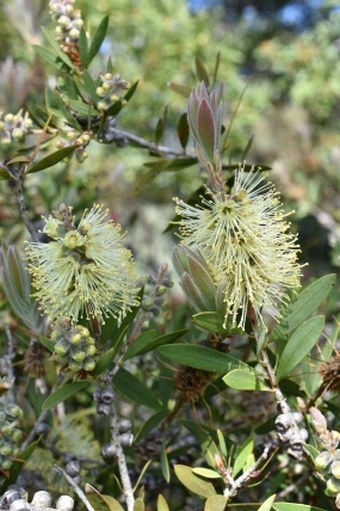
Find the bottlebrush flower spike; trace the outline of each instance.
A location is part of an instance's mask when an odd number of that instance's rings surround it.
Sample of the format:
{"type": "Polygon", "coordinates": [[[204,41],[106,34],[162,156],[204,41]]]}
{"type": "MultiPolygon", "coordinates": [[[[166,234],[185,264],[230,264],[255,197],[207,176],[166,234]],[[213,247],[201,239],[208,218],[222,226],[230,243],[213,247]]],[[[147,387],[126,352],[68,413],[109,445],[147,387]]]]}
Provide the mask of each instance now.
{"type": "Polygon", "coordinates": [[[188,118],[189,124],[196,142],[196,148],[199,159],[205,166],[209,162],[214,163],[216,154],[219,150],[223,111],[223,88],[222,84],[216,86],[212,92],[209,92],[203,81],[199,86],[190,93],[188,104],[188,118]]]}
{"type": "Polygon", "coordinates": [[[257,321],[264,325],[262,309],[267,308],[269,313],[276,319],[280,319],[279,304],[288,302],[287,291],[299,287],[300,283],[301,267],[297,262],[299,249],[295,235],[288,233],[290,225],[285,219],[287,215],[283,212],[277,192],[272,184],[264,181],[260,172],[246,172],[241,165],[235,174],[235,181],[229,193],[217,192],[207,189],[208,198],[203,198],[200,204],[192,206],[176,198],[176,213],[182,218],[179,222],[180,228],[181,244],[201,253],[218,289],[222,286],[225,305],[224,328],[240,328],[244,329],[249,308],[253,309],[257,321]]]}
{"type": "Polygon", "coordinates": [[[108,218],[108,211],[96,204],[90,211],[86,209],[77,227],[75,227],[70,207],[61,206],[59,211],[45,220],[44,232],[53,240],[48,243],[28,242],[26,248],[28,266],[36,296],[42,308],[52,322],[61,317],[67,318],[74,324],[81,318],[94,319],[104,325],[106,317],[111,316],[121,319],[131,307],[137,305],[137,278],[131,252],[123,247],[122,242],[124,237],[121,233],[121,227],[108,218]]]}

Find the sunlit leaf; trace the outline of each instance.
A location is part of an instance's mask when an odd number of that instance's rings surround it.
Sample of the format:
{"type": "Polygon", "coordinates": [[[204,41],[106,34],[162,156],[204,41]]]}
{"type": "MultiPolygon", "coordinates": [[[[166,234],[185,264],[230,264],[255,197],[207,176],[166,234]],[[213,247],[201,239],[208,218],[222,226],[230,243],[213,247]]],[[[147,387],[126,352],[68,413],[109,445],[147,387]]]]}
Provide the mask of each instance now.
{"type": "Polygon", "coordinates": [[[76,148],[76,146],[66,146],[68,147],[61,148],[45,157],[28,167],[27,173],[32,173],[40,171],[49,168],[53,166],[57,163],[63,160],[67,157],[71,155],[76,148]]]}
{"type": "Polygon", "coordinates": [[[175,474],[182,484],[192,492],[202,497],[208,498],[209,497],[216,494],[214,487],[211,483],[202,479],[194,474],[192,468],[182,465],[174,465],[175,474]]]}
{"type": "Polygon", "coordinates": [[[227,498],[222,495],[215,495],[211,496],[207,499],[205,504],[204,511],[225,511],[226,507],[228,501],[227,498]]]}
{"type": "Polygon", "coordinates": [[[300,325],[295,331],[287,342],[280,357],[277,372],[277,378],[280,379],[288,374],[301,362],[314,346],[318,340],[322,332],[324,325],[324,320],[323,316],[317,316],[312,318],[311,318],[300,325]]]}
{"type": "Polygon", "coordinates": [[[105,16],[101,21],[92,39],[88,52],[87,62],[87,66],[88,66],[99,51],[102,44],[106,36],[107,31],[108,29],[109,17],[105,16]]]}
{"type": "Polygon", "coordinates": [[[260,381],[255,374],[247,370],[239,369],[233,370],[223,377],[225,384],[231,388],[238,390],[270,390],[270,388],[260,381]]]}
{"type": "Polygon", "coordinates": [[[42,405],[42,410],[47,410],[52,408],[58,404],[64,401],[77,394],[81,390],[82,390],[89,385],[89,381],[77,381],[63,385],[49,395],[42,405]]]}

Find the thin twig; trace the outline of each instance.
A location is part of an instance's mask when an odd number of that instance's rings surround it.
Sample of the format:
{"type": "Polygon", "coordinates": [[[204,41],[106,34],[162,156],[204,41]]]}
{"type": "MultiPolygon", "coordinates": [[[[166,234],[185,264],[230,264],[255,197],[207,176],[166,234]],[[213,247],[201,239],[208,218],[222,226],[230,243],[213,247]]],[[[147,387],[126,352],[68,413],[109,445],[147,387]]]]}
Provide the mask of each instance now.
{"type": "Polygon", "coordinates": [[[74,491],[89,511],[95,511],[85,494],[75,481],[60,467],[56,465],[54,465],[54,469],[60,474],[58,475],[62,475],[74,490],[74,491]]]}
{"type": "Polygon", "coordinates": [[[25,202],[23,184],[24,186],[25,172],[25,167],[21,166],[15,174],[11,173],[13,177],[15,185],[15,192],[18,206],[21,217],[26,227],[30,234],[33,241],[38,241],[38,234],[31,221],[29,217],[27,206],[25,202]]]}
{"type": "Polygon", "coordinates": [[[117,140],[121,142],[123,140],[130,142],[140,147],[148,149],[150,151],[159,155],[164,154],[175,156],[184,156],[189,157],[196,158],[195,154],[188,153],[182,150],[181,151],[170,148],[166,146],[156,144],[134,134],[114,127],[110,127],[110,134],[113,137],[105,143],[111,143],[117,140]]]}
{"type": "Polygon", "coordinates": [[[125,497],[128,511],[133,511],[135,502],[134,494],[128,470],[125,456],[124,451],[120,443],[119,438],[119,433],[118,424],[115,407],[114,403],[111,403],[110,416],[110,426],[112,442],[114,449],[120,475],[120,481],[121,481],[125,497]]]}

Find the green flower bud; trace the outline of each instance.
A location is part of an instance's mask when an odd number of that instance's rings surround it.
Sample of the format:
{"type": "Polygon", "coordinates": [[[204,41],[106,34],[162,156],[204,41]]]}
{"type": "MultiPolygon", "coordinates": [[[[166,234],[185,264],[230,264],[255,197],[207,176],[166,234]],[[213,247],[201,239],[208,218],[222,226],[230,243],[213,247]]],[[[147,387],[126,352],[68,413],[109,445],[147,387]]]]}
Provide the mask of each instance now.
{"type": "Polygon", "coordinates": [[[335,477],[331,477],[327,482],[327,490],[329,494],[333,496],[337,495],[340,491],[340,480],[336,479],[335,477]]]}
{"type": "Polygon", "coordinates": [[[331,472],[333,476],[337,479],[340,479],[340,461],[334,461],[331,466],[331,472]]]}
{"type": "Polygon", "coordinates": [[[85,370],[90,372],[93,371],[96,365],[96,362],[93,360],[87,360],[83,365],[83,366],[85,370]]]}
{"type": "Polygon", "coordinates": [[[12,404],[10,404],[6,406],[5,411],[8,416],[12,418],[18,418],[22,417],[23,413],[21,409],[21,408],[16,405],[12,404]]]}
{"type": "Polygon", "coordinates": [[[8,456],[12,454],[12,448],[10,444],[7,443],[1,446],[0,447],[0,454],[3,456],[8,456]]]}
{"type": "Polygon", "coordinates": [[[80,363],[84,361],[86,357],[86,353],[82,351],[80,351],[72,354],[72,358],[75,362],[80,363]]]}
{"type": "Polygon", "coordinates": [[[70,339],[71,344],[75,346],[77,346],[81,343],[82,339],[82,337],[80,333],[75,333],[77,334],[72,335],[70,339]]]}
{"type": "Polygon", "coordinates": [[[96,355],[97,351],[96,347],[95,345],[91,345],[89,346],[88,346],[86,351],[87,355],[87,356],[91,357],[95,355],[96,355]]]}
{"type": "Polygon", "coordinates": [[[54,352],[57,357],[60,358],[64,357],[67,353],[69,349],[69,346],[66,340],[63,339],[57,343],[54,347],[54,352]]]}
{"type": "Polygon", "coordinates": [[[105,96],[105,92],[103,87],[98,87],[96,90],[96,94],[101,97],[104,97],[105,96]]]}
{"type": "Polygon", "coordinates": [[[331,463],[332,459],[332,457],[328,451],[323,451],[315,458],[314,462],[315,466],[318,471],[322,471],[331,463]]]}

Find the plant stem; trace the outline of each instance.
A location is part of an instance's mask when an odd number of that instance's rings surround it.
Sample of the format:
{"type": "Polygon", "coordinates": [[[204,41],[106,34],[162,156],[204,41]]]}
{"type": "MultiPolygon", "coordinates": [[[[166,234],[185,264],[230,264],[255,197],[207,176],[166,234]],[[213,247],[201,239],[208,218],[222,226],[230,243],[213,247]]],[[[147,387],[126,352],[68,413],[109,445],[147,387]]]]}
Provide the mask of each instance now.
{"type": "Polygon", "coordinates": [[[115,450],[115,455],[118,465],[120,476],[120,481],[121,481],[125,497],[128,511],[133,511],[134,507],[135,501],[133,490],[128,470],[125,456],[124,451],[120,443],[119,438],[119,433],[118,424],[115,407],[114,403],[111,403],[110,418],[110,428],[111,432],[112,444],[115,450]]]}
{"type": "Polygon", "coordinates": [[[88,511],[95,511],[95,510],[87,498],[85,494],[82,490],[72,478],[60,467],[56,465],[54,465],[54,469],[61,475],[62,475],[74,490],[74,492],[75,492],[86,507],[88,511]]]}
{"type": "Polygon", "coordinates": [[[149,149],[150,151],[159,155],[164,154],[175,156],[184,156],[189,157],[196,158],[195,154],[188,153],[182,150],[180,151],[170,148],[166,146],[156,144],[134,134],[114,127],[110,127],[110,134],[113,137],[105,143],[111,143],[117,140],[118,142],[126,141],[136,145],[143,148],[149,149]]]}
{"type": "Polygon", "coordinates": [[[18,206],[21,217],[26,227],[30,234],[33,241],[38,241],[38,237],[37,232],[34,227],[29,218],[27,206],[25,202],[24,193],[24,188],[23,188],[25,177],[25,167],[22,165],[14,175],[12,171],[11,174],[15,184],[15,192],[18,206]]]}

